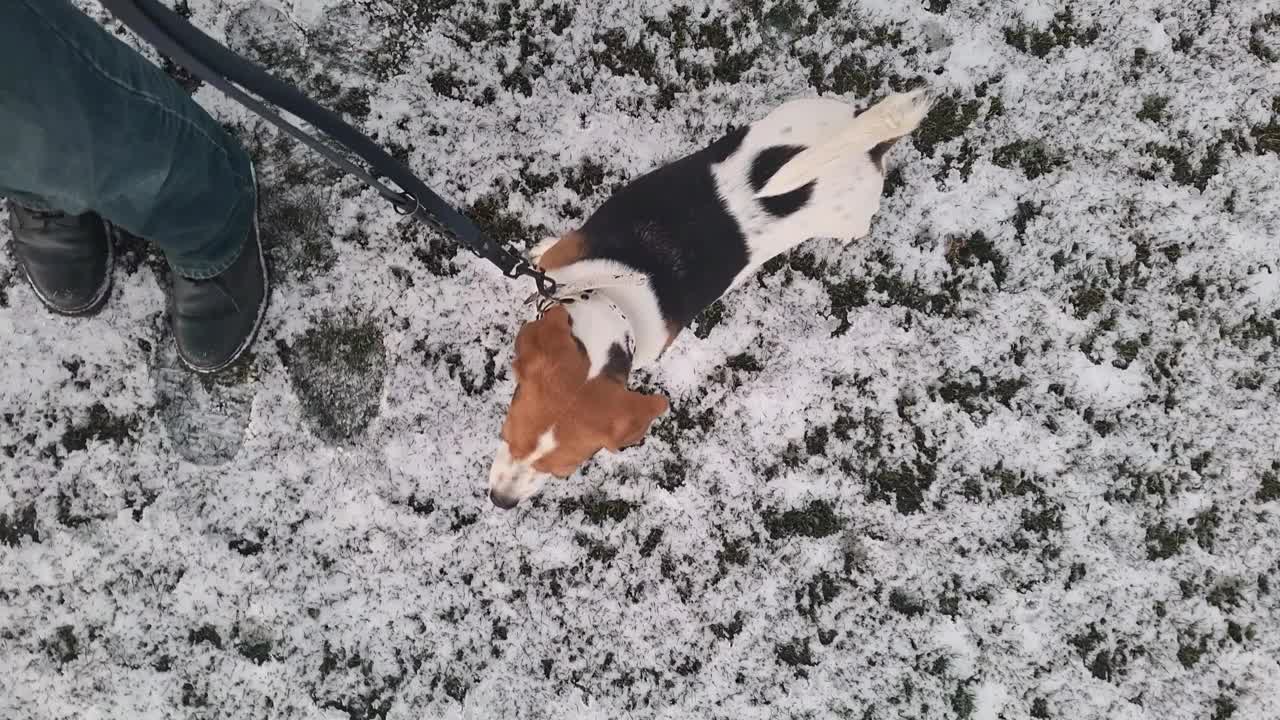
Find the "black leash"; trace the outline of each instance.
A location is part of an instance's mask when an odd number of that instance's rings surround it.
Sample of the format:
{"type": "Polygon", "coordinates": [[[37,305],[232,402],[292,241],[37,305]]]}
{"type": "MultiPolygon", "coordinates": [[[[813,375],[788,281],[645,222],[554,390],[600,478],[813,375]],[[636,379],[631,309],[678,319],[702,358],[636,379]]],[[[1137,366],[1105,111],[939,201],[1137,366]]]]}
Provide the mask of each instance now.
{"type": "Polygon", "coordinates": [[[398,212],[414,217],[495,265],[507,278],[531,277],[543,297],[553,297],[557,291],[556,281],[486,235],[475,224],[432,191],[404,165],[334,113],[306,97],[297,88],[270,75],[264,69],[234,53],[155,0],[99,0],[113,15],[164,55],[322,155],[329,163],[365,182],[394,205],[398,212]],[[368,164],[369,172],[336,150],[281,117],[258,97],[303,119],[368,164]],[[379,178],[388,179],[400,189],[391,188],[379,178]]]}

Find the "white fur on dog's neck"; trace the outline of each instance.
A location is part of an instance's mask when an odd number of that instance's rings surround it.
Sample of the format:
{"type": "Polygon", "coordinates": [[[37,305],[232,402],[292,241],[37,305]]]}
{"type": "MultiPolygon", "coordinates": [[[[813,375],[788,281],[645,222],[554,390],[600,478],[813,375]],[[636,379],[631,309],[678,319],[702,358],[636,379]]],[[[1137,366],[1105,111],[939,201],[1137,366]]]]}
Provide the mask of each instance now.
{"type": "Polygon", "coordinates": [[[656,296],[647,277],[624,265],[610,260],[588,258],[554,270],[548,273],[557,283],[565,287],[594,287],[590,298],[565,305],[574,321],[574,333],[587,348],[594,376],[608,362],[610,349],[615,343],[627,349],[626,334],[628,322],[634,342],[633,369],[652,364],[657,360],[668,341],[668,330],[661,314],[656,296]],[[608,307],[610,301],[616,305],[621,314],[608,307]],[[625,278],[626,282],[618,283],[617,278],[625,278]]]}

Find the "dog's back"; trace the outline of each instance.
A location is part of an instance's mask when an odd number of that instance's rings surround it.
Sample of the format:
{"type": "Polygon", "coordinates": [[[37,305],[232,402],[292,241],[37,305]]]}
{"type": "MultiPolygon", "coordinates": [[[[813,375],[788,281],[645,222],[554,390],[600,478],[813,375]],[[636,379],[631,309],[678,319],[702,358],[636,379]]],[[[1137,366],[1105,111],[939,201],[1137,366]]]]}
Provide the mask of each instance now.
{"type": "Polygon", "coordinates": [[[585,257],[616,262],[648,275],[665,319],[674,327],[687,326],[698,313],[772,257],[814,236],[851,240],[866,235],[883,189],[883,155],[896,139],[914,130],[929,108],[929,97],[922,91],[891,96],[861,114],[837,99],[811,98],[788,102],[753,124],[734,131],[705,148],[641,176],[610,197],[584,224],[585,257]]]}

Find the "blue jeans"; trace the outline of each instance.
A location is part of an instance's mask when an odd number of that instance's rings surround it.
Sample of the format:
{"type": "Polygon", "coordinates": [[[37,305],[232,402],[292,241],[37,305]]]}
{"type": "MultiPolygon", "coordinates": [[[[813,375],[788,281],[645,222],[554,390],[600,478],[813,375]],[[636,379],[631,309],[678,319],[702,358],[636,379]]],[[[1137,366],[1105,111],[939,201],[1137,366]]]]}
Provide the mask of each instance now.
{"type": "Polygon", "coordinates": [[[256,205],[250,161],[244,149],[167,75],[64,0],[7,0],[0,15],[0,194],[26,207],[77,214],[91,211],[129,233],[157,244],[175,271],[191,279],[205,279],[221,273],[236,259],[249,233],[256,205]]]}

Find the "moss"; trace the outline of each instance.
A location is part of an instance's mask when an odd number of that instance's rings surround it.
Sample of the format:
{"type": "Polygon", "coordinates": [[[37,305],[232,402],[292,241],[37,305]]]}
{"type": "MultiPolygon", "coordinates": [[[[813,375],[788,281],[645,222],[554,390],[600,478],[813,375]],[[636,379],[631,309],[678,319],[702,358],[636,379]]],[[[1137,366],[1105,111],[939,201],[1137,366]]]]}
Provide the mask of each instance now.
{"type": "Polygon", "coordinates": [[[731,370],[755,373],[763,370],[764,366],[754,355],[744,352],[732,356],[726,359],[725,366],[731,370]]]}
{"type": "Polygon", "coordinates": [[[750,559],[750,552],[747,544],[743,539],[726,539],[721,542],[722,547],[715,553],[721,574],[730,565],[746,566],[750,559]]]}
{"type": "Polygon", "coordinates": [[[815,620],[819,609],[829,604],[840,594],[841,590],[834,577],[824,571],[819,573],[804,584],[793,591],[798,615],[811,621],[815,620]]]}
{"type": "Polygon", "coordinates": [[[868,473],[865,478],[869,490],[868,497],[869,501],[885,502],[892,501],[898,512],[905,515],[912,514],[922,511],[924,507],[925,495],[936,479],[936,468],[928,462],[917,461],[912,463],[903,462],[895,466],[887,465],[875,469],[868,473]]]}
{"type": "Polygon", "coordinates": [[[793,638],[792,640],[776,647],[775,654],[778,662],[796,669],[798,675],[802,677],[808,676],[801,669],[805,667],[817,666],[817,661],[813,658],[809,638],[793,638]]]}
{"type": "Polygon", "coordinates": [[[946,259],[952,268],[988,267],[993,281],[998,288],[1002,287],[1007,275],[1007,263],[1003,255],[997,251],[993,243],[980,231],[976,231],[966,238],[953,242],[946,259]]]}
{"type": "Polygon", "coordinates": [[[721,300],[717,300],[696,317],[693,322],[695,338],[707,339],[714,328],[721,324],[724,320],[725,306],[721,300]]]}
{"type": "Polygon", "coordinates": [[[975,696],[973,692],[967,685],[962,684],[957,686],[955,691],[950,698],[950,705],[957,718],[968,718],[972,716],[976,708],[975,696]]]}
{"type": "Polygon", "coordinates": [[[243,643],[236,647],[239,654],[257,665],[261,665],[272,659],[271,653],[273,646],[272,642],[268,640],[243,643]]]}
{"type": "Polygon", "coordinates": [[[732,620],[726,623],[713,623],[708,628],[715,637],[721,640],[731,641],[740,633],[744,626],[743,620],[741,612],[735,612],[732,620]]]}
{"type": "Polygon", "coordinates": [[[349,116],[357,121],[364,120],[371,113],[370,102],[370,92],[364,88],[350,88],[341,95],[334,106],[335,111],[349,116]]]}
{"type": "MultiPolygon", "coordinates": [[[[1021,240],[1026,237],[1026,231],[1030,222],[1040,215],[1043,209],[1043,204],[1038,204],[1028,201],[1019,201],[1012,221],[1015,231],[1015,237],[1021,240]]],[[[1061,269],[1059,266],[1054,269],[1061,269]]]]}
{"type": "Polygon", "coordinates": [[[1180,641],[1177,653],[1177,658],[1184,668],[1191,669],[1195,667],[1206,653],[1208,648],[1208,636],[1202,636],[1197,639],[1193,638],[1186,638],[1180,641]]]}
{"type": "Polygon", "coordinates": [[[194,645],[203,643],[207,643],[212,645],[219,650],[223,649],[223,642],[217,630],[211,625],[206,624],[195,630],[189,632],[188,637],[189,644],[194,645]]]}
{"type": "Polygon", "coordinates": [[[977,100],[962,103],[955,97],[949,96],[938,99],[919,127],[911,136],[913,144],[922,153],[932,158],[937,147],[963,135],[978,115],[981,103],[977,100]]]}
{"type": "Polygon", "coordinates": [[[1191,523],[1193,534],[1198,544],[1207,551],[1212,551],[1216,540],[1217,533],[1222,523],[1221,512],[1217,507],[1213,506],[1193,517],[1191,523]]]}
{"type": "Polygon", "coordinates": [[[1144,153],[1155,158],[1160,162],[1148,169],[1139,172],[1139,176],[1148,180],[1155,179],[1163,166],[1169,170],[1171,178],[1178,184],[1196,188],[1202,191],[1206,189],[1208,183],[1218,172],[1222,158],[1222,148],[1226,145],[1225,141],[1221,141],[1206,149],[1198,167],[1191,162],[1191,152],[1186,148],[1156,143],[1150,143],[1145,146],[1144,153]]]}
{"type": "Polygon", "coordinates": [[[998,166],[1009,169],[1016,165],[1021,168],[1028,179],[1035,179],[1067,164],[1065,157],[1048,149],[1042,142],[1031,140],[1019,140],[1000,147],[993,151],[992,162],[998,166]]]}
{"type": "Polygon", "coordinates": [[[992,380],[977,367],[973,367],[962,377],[945,381],[934,390],[937,397],[948,403],[959,405],[965,412],[983,417],[991,413],[996,403],[1012,410],[1012,399],[1029,384],[1025,377],[992,380]]]}
{"type": "Polygon", "coordinates": [[[771,537],[775,540],[796,537],[823,538],[839,532],[845,525],[844,519],[836,515],[830,503],[824,500],[814,500],[803,509],[793,509],[780,512],[771,509],[764,512],[764,523],[771,537]]]}
{"type": "Polygon", "coordinates": [[[606,564],[611,563],[618,553],[618,549],[610,546],[607,544],[593,539],[583,534],[576,534],[575,541],[578,545],[587,549],[587,557],[590,561],[602,564],[606,564]]]}
{"type": "Polygon", "coordinates": [[[1261,124],[1254,126],[1250,129],[1250,134],[1253,138],[1255,151],[1259,154],[1271,153],[1280,154],[1280,96],[1276,96],[1273,102],[1273,116],[1267,124],[1261,124]]]}
{"type": "Polygon", "coordinates": [[[1270,45],[1267,40],[1267,34],[1280,26],[1280,13],[1273,12],[1263,16],[1251,24],[1248,50],[1251,54],[1267,63],[1275,63],[1280,62],[1280,50],[1270,45]]]}
{"type": "Polygon", "coordinates": [[[1015,27],[1005,29],[1005,39],[1007,43],[1022,52],[1029,53],[1038,58],[1044,58],[1056,48],[1064,48],[1074,46],[1088,46],[1093,44],[1099,36],[1099,26],[1078,27],[1071,6],[1069,6],[1056,14],[1046,29],[1041,30],[1021,24],[1015,27]]]}
{"type": "Polygon", "coordinates": [[[586,520],[594,525],[602,525],[608,522],[621,522],[634,510],[635,505],[626,501],[618,499],[610,499],[597,495],[584,496],[586,497],[563,500],[560,504],[561,514],[572,514],[579,511],[583,512],[586,520]]]}
{"type": "Polygon", "coordinates": [[[279,344],[282,359],[302,404],[305,418],[321,438],[331,442],[348,443],[360,436],[377,415],[386,365],[382,330],[373,324],[347,324],[340,321],[330,321],[308,331],[293,347],[279,344]]]}
{"type": "Polygon", "coordinates": [[[1087,284],[1075,289],[1069,301],[1073,308],[1075,318],[1083,320],[1091,314],[1100,310],[1107,298],[1107,292],[1097,285],[1087,284]]]}
{"type": "Polygon", "coordinates": [[[1238,706],[1234,699],[1223,695],[1215,698],[1213,706],[1213,712],[1209,720],[1231,720],[1235,715],[1238,706]]]}
{"type": "Polygon", "coordinates": [[[1270,469],[1261,474],[1259,489],[1255,495],[1256,499],[1261,502],[1268,502],[1280,500],[1280,461],[1274,461],[1270,469]]]}
{"type": "Polygon", "coordinates": [[[87,418],[64,433],[61,443],[69,453],[85,449],[91,440],[113,443],[118,445],[131,440],[139,432],[139,420],[135,418],[125,418],[112,415],[102,403],[96,403],[89,408],[87,418]]]}
{"type": "Polygon", "coordinates": [[[266,248],[271,267],[295,280],[305,283],[332,270],[336,263],[337,253],[330,239],[333,235],[328,218],[326,194],[317,188],[319,168],[317,164],[294,161],[291,149],[289,157],[282,161],[286,177],[282,183],[264,184],[260,197],[263,234],[272,240],[266,248]]]}
{"type": "Polygon", "coordinates": [[[1025,531],[1046,537],[1052,533],[1061,532],[1063,527],[1062,520],[1062,507],[1057,505],[1031,510],[1024,510],[1022,514],[1022,527],[1025,531]]]}
{"type": "Polygon", "coordinates": [[[44,642],[45,650],[54,661],[61,665],[74,661],[79,657],[79,641],[71,625],[62,625],[57,627],[52,637],[44,642]]]}
{"type": "MultiPolygon", "coordinates": [[[[542,225],[527,225],[520,216],[507,210],[506,197],[510,194],[505,187],[499,189],[480,198],[469,208],[467,214],[487,235],[499,243],[508,245],[528,243],[535,239],[547,237],[551,234],[549,228],[542,225]]],[[[456,253],[458,246],[450,240],[444,246],[451,251],[447,257],[452,258],[456,253]]],[[[457,273],[456,269],[448,274],[457,273]]]]}
{"type": "Polygon", "coordinates": [[[1143,344],[1134,338],[1128,340],[1117,340],[1113,347],[1116,353],[1117,357],[1113,362],[1113,366],[1122,369],[1126,369],[1136,358],[1143,344]]]}
{"type": "Polygon", "coordinates": [[[1137,118],[1141,120],[1159,123],[1167,117],[1166,110],[1170,99],[1166,96],[1153,95],[1148,96],[1144,99],[1142,108],[1137,112],[1137,118]]]}
{"type": "Polygon", "coordinates": [[[1235,580],[1229,580],[1216,585],[1206,596],[1206,601],[1224,613],[1229,613],[1240,608],[1244,601],[1242,584],[1235,580]]]}
{"type": "Polygon", "coordinates": [[[1149,559],[1154,561],[1170,558],[1177,554],[1191,537],[1190,531],[1183,527],[1171,526],[1163,521],[1156,525],[1150,526],[1146,529],[1145,542],[1149,559]]]}
{"type": "Polygon", "coordinates": [[[889,607],[894,611],[908,617],[917,617],[922,616],[927,612],[927,607],[924,602],[901,588],[894,588],[890,593],[888,599],[889,607]]]}

